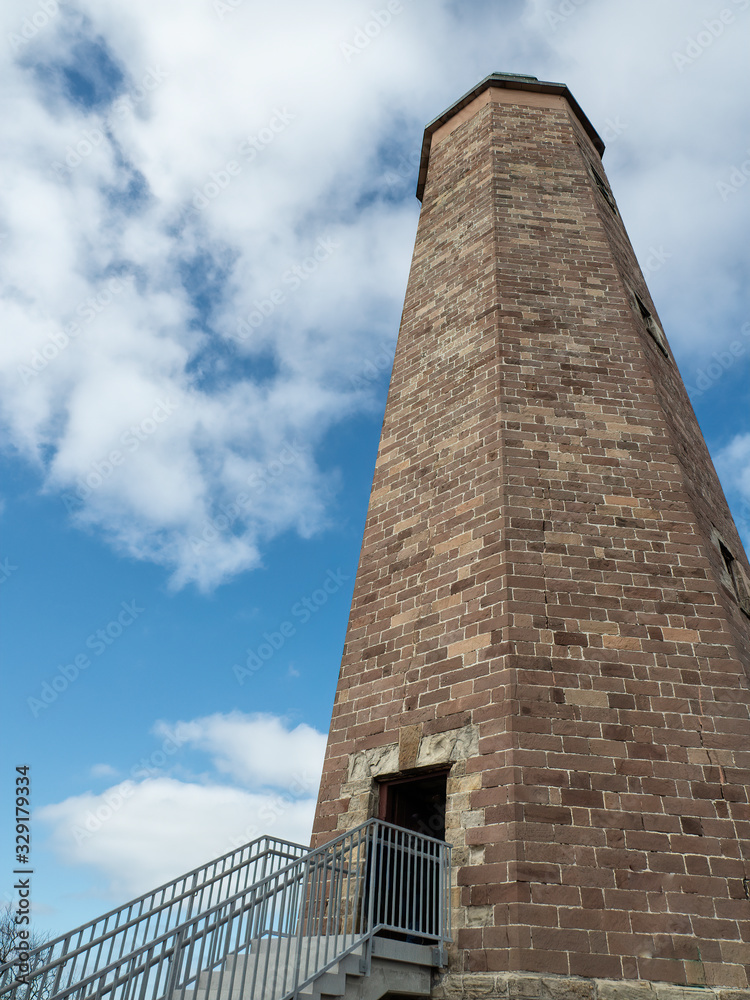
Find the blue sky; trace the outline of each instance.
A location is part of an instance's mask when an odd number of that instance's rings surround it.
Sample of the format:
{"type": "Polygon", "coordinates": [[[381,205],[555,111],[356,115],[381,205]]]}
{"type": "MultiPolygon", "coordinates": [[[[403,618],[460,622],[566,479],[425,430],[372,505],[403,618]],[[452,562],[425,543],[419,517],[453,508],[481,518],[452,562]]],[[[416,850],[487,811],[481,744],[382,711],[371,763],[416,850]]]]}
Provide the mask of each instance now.
{"type": "MultiPolygon", "coordinates": [[[[607,143],[604,164],[746,544],[750,536],[750,117],[746,60],[750,0],[665,0],[656,7],[645,0],[522,0],[501,4],[408,0],[390,5],[192,0],[23,1],[2,10],[3,184],[0,188],[2,535],[3,774],[10,789],[16,763],[33,767],[36,920],[56,934],[263,831],[307,841],[352,591],[391,363],[417,222],[416,161],[424,125],[491,71],[513,71],[566,82],[607,143]]],[[[10,792],[0,815],[3,890],[12,886],[10,792]]]]}

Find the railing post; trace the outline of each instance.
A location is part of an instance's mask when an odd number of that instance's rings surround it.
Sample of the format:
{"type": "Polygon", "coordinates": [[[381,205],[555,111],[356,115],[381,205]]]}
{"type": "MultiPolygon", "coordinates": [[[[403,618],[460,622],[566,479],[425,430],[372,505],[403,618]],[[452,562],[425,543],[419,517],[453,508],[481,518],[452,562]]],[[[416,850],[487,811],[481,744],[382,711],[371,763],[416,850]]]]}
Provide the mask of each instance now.
{"type": "Polygon", "coordinates": [[[372,829],[372,839],[369,864],[369,871],[367,875],[369,881],[368,898],[368,907],[366,931],[368,935],[372,934],[376,877],[376,871],[380,860],[378,856],[378,842],[380,830],[378,822],[374,822],[372,829]]]}
{"type": "Polygon", "coordinates": [[[192,916],[196,893],[198,874],[197,871],[193,876],[191,890],[191,894],[189,898],[187,914],[185,920],[189,920],[192,916]]]}
{"type": "Polygon", "coordinates": [[[181,928],[177,933],[173,949],[167,984],[165,991],[165,1000],[172,1000],[179,976],[180,960],[184,939],[185,929],[181,928]]]}
{"type": "Polygon", "coordinates": [[[294,1000],[298,999],[299,977],[302,953],[302,947],[303,929],[306,917],[306,908],[308,905],[308,888],[310,880],[310,862],[308,856],[305,860],[302,881],[301,902],[296,941],[296,947],[297,951],[295,961],[294,969],[293,994],[294,1000]]]}
{"type": "Polygon", "coordinates": [[[368,886],[368,901],[366,921],[366,926],[363,930],[365,947],[361,963],[361,967],[364,974],[369,974],[371,963],[374,916],[375,910],[375,897],[378,868],[380,864],[379,850],[380,824],[376,819],[372,824],[372,833],[371,848],[369,852],[369,871],[365,873],[368,886]]]}
{"type": "MultiPolygon", "coordinates": [[[[255,881],[266,879],[269,860],[270,849],[270,839],[266,837],[266,850],[261,853],[260,878],[255,881]]],[[[260,918],[261,926],[265,926],[268,907],[268,898],[262,903],[262,910],[260,918]]]]}

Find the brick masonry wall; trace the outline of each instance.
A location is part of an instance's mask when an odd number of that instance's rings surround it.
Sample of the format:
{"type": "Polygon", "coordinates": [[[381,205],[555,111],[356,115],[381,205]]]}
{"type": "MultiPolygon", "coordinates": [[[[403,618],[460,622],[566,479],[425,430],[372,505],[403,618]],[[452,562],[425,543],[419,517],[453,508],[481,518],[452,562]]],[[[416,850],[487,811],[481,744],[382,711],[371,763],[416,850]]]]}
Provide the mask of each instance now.
{"type": "Polygon", "coordinates": [[[603,172],[596,151],[562,99],[491,90],[433,136],[428,174],[330,731],[314,833],[318,843],[374,813],[378,778],[440,761],[449,764],[447,836],[455,845],[451,975],[512,971],[745,987],[750,969],[750,692],[750,621],[739,608],[710,535],[715,527],[740,560],[745,557],[674,361],[663,356],[634,310],[628,287],[634,287],[654,311],[622,224],[598,188],[588,164],[603,172]]]}

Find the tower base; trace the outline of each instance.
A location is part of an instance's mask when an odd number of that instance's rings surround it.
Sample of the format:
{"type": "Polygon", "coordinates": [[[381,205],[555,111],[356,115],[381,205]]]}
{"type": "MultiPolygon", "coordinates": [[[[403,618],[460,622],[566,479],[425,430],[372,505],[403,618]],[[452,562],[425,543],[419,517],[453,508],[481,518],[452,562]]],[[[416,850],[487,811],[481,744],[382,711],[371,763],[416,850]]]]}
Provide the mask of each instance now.
{"type": "Polygon", "coordinates": [[[750,989],[703,986],[706,974],[703,963],[689,962],[685,973],[694,975],[694,985],[677,985],[672,983],[641,980],[619,980],[514,972],[482,973],[446,973],[436,981],[431,994],[432,1000],[544,1000],[750,1000],[750,989]]]}

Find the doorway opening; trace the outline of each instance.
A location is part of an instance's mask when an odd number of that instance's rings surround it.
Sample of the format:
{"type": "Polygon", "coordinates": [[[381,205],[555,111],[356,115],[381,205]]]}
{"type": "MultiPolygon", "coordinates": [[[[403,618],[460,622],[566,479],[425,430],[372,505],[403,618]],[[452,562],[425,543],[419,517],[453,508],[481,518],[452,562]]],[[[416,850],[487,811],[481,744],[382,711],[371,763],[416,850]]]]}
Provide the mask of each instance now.
{"type": "Polygon", "coordinates": [[[378,818],[423,835],[433,837],[441,840],[445,840],[445,827],[447,770],[383,781],[380,783],[379,812],[378,818]]]}
{"type": "Polygon", "coordinates": [[[443,848],[436,842],[445,840],[446,795],[448,770],[380,781],[378,818],[399,828],[385,827],[373,858],[375,898],[373,915],[381,935],[417,943],[431,943],[440,935],[443,919],[440,909],[441,860],[443,848]],[[420,840],[421,836],[435,840],[420,840]]]}

